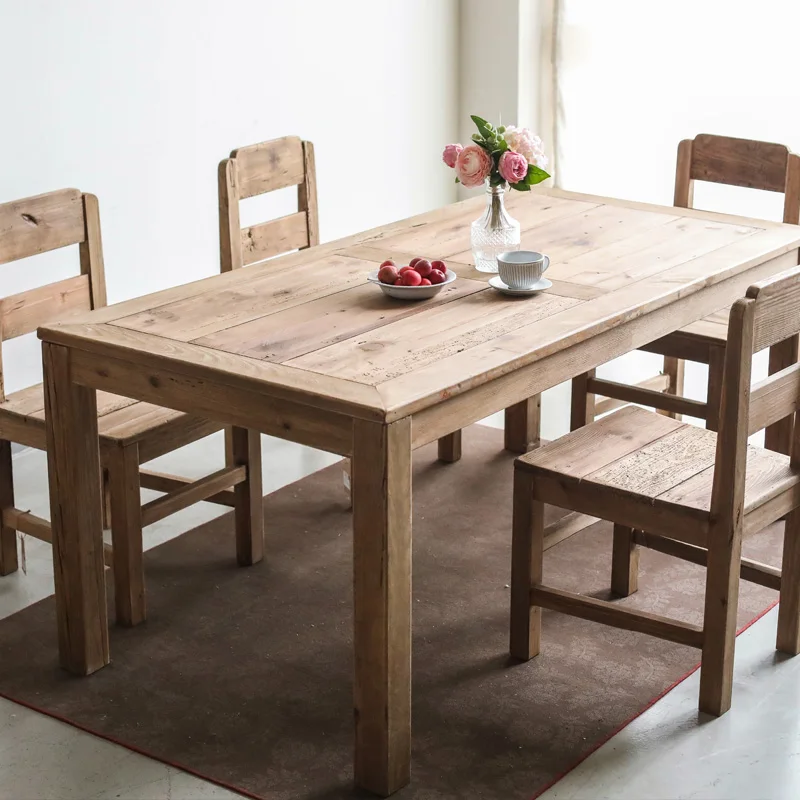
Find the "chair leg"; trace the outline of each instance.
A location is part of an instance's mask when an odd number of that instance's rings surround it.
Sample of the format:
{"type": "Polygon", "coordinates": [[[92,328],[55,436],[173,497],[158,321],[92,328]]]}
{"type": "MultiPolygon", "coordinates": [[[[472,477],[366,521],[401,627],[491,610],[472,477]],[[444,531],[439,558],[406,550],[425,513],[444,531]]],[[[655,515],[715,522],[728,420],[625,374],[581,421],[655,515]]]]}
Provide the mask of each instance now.
{"type": "MultiPolygon", "coordinates": [[[[794,422],[794,415],[790,415],[768,426],[765,431],[765,448],[772,451],[788,455],[790,454],[794,422]]],[[[772,346],[769,351],[769,359],[768,374],[772,375],[798,362],[798,336],[796,335],[772,346]]]]}
{"type": "MultiPolygon", "coordinates": [[[[11,443],[6,440],[0,440],[0,515],[5,508],[14,508],[13,470],[12,466],[11,443]]],[[[0,577],[13,573],[18,570],[17,537],[16,530],[3,523],[0,516],[0,577]]]]}
{"type": "Polygon", "coordinates": [[[537,395],[505,409],[504,448],[508,451],[523,454],[540,445],[541,412],[541,395],[537,395]]]}
{"type": "Polygon", "coordinates": [[[639,546],[635,542],[633,537],[634,529],[614,523],[612,558],[611,587],[612,593],[620,597],[626,597],[638,591],[639,546]]]}
{"type": "Polygon", "coordinates": [[[724,371],[725,347],[709,347],[709,354],[707,396],[707,409],[706,428],[713,431],[719,431],[719,418],[721,405],[724,371]]]}
{"type": "Polygon", "coordinates": [[[595,370],[591,370],[572,379],[571,412],[570,430],[573,431],[594,421],[595,413],[595,395],[588,392],[587,381],[595,376],[595,370]]]}
{"type": "Polygon", "coordinates": [[[102,521],[103,529],[107,530],[111,528],[111,503],[109,483],[108,470],[105,468],[101,470],[102,480],[102,496],[103,500],[102,513],[102,521]]]}
{"type": "Polygon", "coordinates": [[[462,431],[459,430],[438,439],[438,460],[448,463],[453,463],[461,460],[462,450],[462,431]]]}
{"type": "Polygon", "coordinates": [[[705,605],[703,629],[704,638],[702,652],[699,707],[701,711],[718,717],[730,709],[732,692],[742,535],[741,525],[732,527],[713,526],[709,534],[705,605]]]}
{"type": "Polygon", "coordinates": [[[526,662],[540,653],[541,607],[531,607],[530,591],[533,584],[541,584],[543,575],[544,531],[544,504],[533,498],[533,476],[526,471],[515,469],[514,477],[510,611],[510,652],[512,657],[526,662]]]}
{"type": "Polygon", "coordinates": [[[783,557],[781,575],[781,586],[776,649],[790,655],[797,655],[800,651],[800,509],[793,509],[786,518],[783,549],[783,557]]]}
{"type": "Polygon", "coordinates": [[[232,428],[227,425],[224,429],[225,466],[234,466],[233,446],[232,428]]]}
{"type": "MultiPolygon", "coordinates": [[[[664,374],[668,376],[669,380],[665,393],[675,396],[682,396],[684,392],[684,381],[685,363],[682,359],[678,359],[673,357],[664,357],[664,374]]],[[[668,411],[658,410],[658,413],[679,420],[680,415],[672,411],[668,411]]]]}
{"type": "Polygon", "coordinates": [[[261,456],[260,432],[237,427],[231,428],[233,464],[247,466],[247,479],[234,487],[235,499],[235,520],[237,560],[240,566],[249,566],[263,560],[264,538],[261,456]]]}
{"type": "Polygon", "coordinates": [[[146,605],[143,563],[143,545],[138,444],[133,444],[123,447],[109,449],[106,461],[108,471],[110,496],[116,619],[117,624],[128,627],[137,625],[146,619],[146,605]]]}

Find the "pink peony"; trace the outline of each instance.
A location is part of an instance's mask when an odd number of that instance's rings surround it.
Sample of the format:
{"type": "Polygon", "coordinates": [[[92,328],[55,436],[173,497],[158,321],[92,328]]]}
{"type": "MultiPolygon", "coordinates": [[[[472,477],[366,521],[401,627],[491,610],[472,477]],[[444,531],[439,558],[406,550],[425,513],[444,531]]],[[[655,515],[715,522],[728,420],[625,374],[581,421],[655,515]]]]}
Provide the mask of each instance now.
{"type": "Polygon", "coordinates": [[[462,152],[463,148],[461,144],[455,143],[457,144],[448,144],[444,149],[442,156],[442,160],[449,168],[455,168],[458,155],[462,152]]]}
{"type": "Polygon", "coordinates": [[[512,150],[508,150],[500,156],[498,164],[498,170],[501,176],[510,184],[514,184],[524,180],[527,175],[528,169],[528,162],[525,156],[512,150]]]}
{"type": "Polygon", "coordinates": [[[460,181],[465,187],[475,187],[481,185],[489,175],[492,167],[492,160],[487,151],[478,145],[469,145],[458,154],[455,167],[460,181]]]}

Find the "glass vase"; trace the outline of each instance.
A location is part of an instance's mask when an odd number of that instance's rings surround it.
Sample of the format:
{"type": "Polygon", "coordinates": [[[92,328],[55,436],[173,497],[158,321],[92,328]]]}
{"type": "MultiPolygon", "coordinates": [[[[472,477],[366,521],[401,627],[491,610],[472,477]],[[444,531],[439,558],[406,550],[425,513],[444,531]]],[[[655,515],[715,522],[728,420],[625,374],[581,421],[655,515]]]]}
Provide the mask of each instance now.
{"type": "Polygon", "coordinates": [[[520,223],[508,214],[504,201],[507,184],[492,186],[486,180],[486,207],[482,216],[471,224],[471,246],[475,267],[481,272],[498,273],[497,256],[506,251],[518,250],[520,246],[520,223]]]}

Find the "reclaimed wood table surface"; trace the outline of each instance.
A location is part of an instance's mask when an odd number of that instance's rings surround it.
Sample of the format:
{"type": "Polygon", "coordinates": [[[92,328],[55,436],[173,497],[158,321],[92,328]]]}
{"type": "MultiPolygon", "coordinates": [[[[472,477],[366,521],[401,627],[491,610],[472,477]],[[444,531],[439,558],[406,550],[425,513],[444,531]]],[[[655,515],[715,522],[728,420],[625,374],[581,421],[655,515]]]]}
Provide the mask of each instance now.
{"type": "MultiPolygon", "coordinates": [[[[530,397],[731,304],[751,283],[798,264],[800,228],[686,209],[648,205],[550,189],[512,196],[508,205],[523,227],[523,245],[550,254],[552,289],[524,300],[501,295],[486,285],[488,277],[470,267],[469,223],[479,215],[484,199],[477,198],[328,244],[103,309],[38,330],[43,346],[60,662],[69,671],[87,675],[109,663],[95,392],[102,389],[351,457],[353,482],[355,783],[384,796],[402,788],[410,779],[411,723],[411,451],[505,408],[509,426],[506,447],[524,451],[538,421],[530,397]],[[403,262],[416,254],[445,259],[460,277],[431,301],[412,303],[391,300],[366,281],[366,273],[390,255],[403,262]]],[[[260,505],[239,491],[236,515],[260,512],[260,505]]]]}

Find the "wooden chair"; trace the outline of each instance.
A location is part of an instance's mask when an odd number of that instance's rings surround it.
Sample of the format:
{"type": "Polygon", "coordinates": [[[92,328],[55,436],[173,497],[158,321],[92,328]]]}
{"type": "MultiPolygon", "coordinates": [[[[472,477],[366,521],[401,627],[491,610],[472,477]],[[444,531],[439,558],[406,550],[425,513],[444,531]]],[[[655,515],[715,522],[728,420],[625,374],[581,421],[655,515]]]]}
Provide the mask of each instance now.
{"type": "MultiPolygon", "coordinates": [[[[229,157],[220,162],[218,176],[221,273],[245,266],[294,250],[302,250],[319,244],[319,229],[314,148],[312,143],[293,136],[288,136],[233,150],[229,157]],[[241,200],[296,185],[298,212],[242,229],[240,223],[239,204],[241,200]]],[[[343,459],[343,480],[346,491],[350,493],[350,459],[343,459]]],[[[230,459],[230,435],[226,430],[226,451],[230,459]]]]}
{"type": "MultiPolygon", "coordinates": [[[[142,557],[142,528],[197,502],[205,500],[237,508],[237,556],[240,564],[251,564],[263,557],[260,452],[245,429],[234,432],[235,458],[231,465],[197,481],[139,468],[141,464],[220,430],[223,426],[178,412],[99,391],[97,399],[101,462],[107,475],[113,547],[106,547],[106,558],[114,573],[117,623],[133,626],[146,618],[146,609],[142,557]],[[139,487],[154,489],[165,495],[142,505],[139,487]]],[[[80,275],[4,298],[0,307],[2,340],[14,338],[71,314],[107,305],[99,214],[97,197],[72,189],[67,189],[0,205],[0,264],[6,264],[29,256],[75,244],[80,246],[80,275]]],[[[43,450],[47,450],[42,383],[5,396],[0,388],[0,565],[0,576],[18,570],[17,531],[51,542],[50,522],[14,506],[11,442],[43,450]]]]}
{"type": "MultiPolygon", "coordinates": [[[[594,370],[573,380],[572,391],[571,429],[575,430],[600,415],[627,403],[636,403],[655,408],[677,419],[681,413],[704,419],[709,430],[717,430],[725,348],[728,337],[727,309],[725,309],[639,349],[664,356],[663,373],[636,385],[629,385],[595,377],[594,370]],[[708,364],[707,401],[703,403],[683,398],[684,360],[708,364]],[[606,399],[596,403],[595,395],[603,395],[606,399]]],[[[675,207],[692,208],[694,180],[698,180],[784,193],[783,222],[796,224],[800,221],[800,158],[783,145],[704,134],[681,142],[678,148],[674,201],[675,207]]],[[[787,454],[790,434],[787,421],[781,421],[766,431],[766,447],[787,454]]],[[[798,353],[794,343],[771,349],[769,369],[771,374],[797,361],[798,353]]]]}
{"type": "Polygon", "coordinates": [[[751,388],[752,354],[797,336],[800,326],[800,266],[750,288],[730,311],[718,434],[636,407],[627,407],[516,460],[514,483],[510,645],[512,655],[525,661],[539,653],[542,607],[702,649],[699,709],[718,716],[730,708],[739,578],[780,590],[777,649],[795,656],[800,650],[800,424],[794,424],[790,456],[748,445],[748,435],[792,414],[796,421],[800,406],[800,364],[789,365],[751,388]],[[702,628],[544,585],[542,572],[544,502],[614,521],[611,586],[614,593],[624,596],[637,590],[638,545],[648,547],[707,567],[704,621],[702,628]],[[742,536],[762,529],[787,514],[781,571],[741,557],[742,536]]]}
{"type": "Polygon", "coordinates": [[[308,248],[319,243],[319,234],[314,149],[312,143],[292,136],[277,139],[233,150],[229,157],[220,162],[218,176],[221,271],[225,272],[255,263],[292,250],[308,248]],[[297,185],[298,212],[243,229],[240,224],[239,201],[269,192],[297,185]]]}

